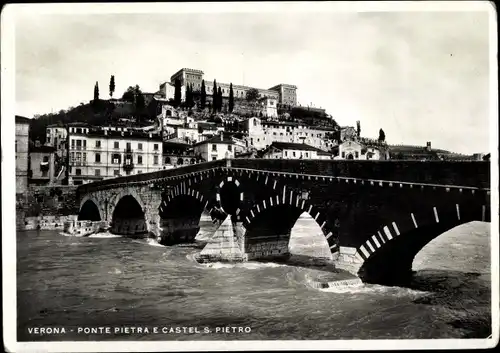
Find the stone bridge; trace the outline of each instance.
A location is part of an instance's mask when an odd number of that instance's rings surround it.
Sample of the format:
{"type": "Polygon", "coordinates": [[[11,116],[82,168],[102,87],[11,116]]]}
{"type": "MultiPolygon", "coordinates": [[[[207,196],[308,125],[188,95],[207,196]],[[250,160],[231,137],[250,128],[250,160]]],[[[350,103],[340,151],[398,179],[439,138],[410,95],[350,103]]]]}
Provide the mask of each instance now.
{"type": "Polygon", "coordinates": [[[337,267],[352,271],[368,282],[395,283],[407,279],[415,256],[424,246],[437,236],[458,225],[472,221],[490,221],[490,162],[398,161],[270,160],[260,159],[235,159],[210,162],[157,172],[110,179],[80,186],[78,190],[80,205],[79,220],[101,220],[109,222],[111,232],[133,236],[156,236],[164,245],[192,241],[199,230],[199,221],[202,213],[210,214],[214,222],[221,222],[229,216],[232,222],[235,246],[243,260],[265,260],[287,257],[291,229],[301,214],[306,211],[317,222],[327,241],[337,267]]]}

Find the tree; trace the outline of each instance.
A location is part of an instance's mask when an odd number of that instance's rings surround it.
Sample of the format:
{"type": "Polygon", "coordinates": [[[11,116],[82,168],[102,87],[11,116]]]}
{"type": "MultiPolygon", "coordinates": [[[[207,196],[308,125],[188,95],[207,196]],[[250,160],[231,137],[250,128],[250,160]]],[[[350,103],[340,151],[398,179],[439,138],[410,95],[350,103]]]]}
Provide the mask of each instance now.
{"type": "Polygon", "coordinates": [[[258,99],[259,95],[258,89],[252,88],[246,92],[246,97],[247,101],[256,101],[258,99]]]}
{"type": "Polygon", "coordinates": [[[379,132],[379,136],[378,141],[381,142],[385,142],[385,134],[382,128],[381,130],[380,128],[379,132]]]}
{"type": "Polygon", "coordinates": [[[217,96],[217,110],[220,112],[222,109],[222,103],[223,99],[222,96],[222,91],[220,86],[219,85],[217,96]]]}
{"type": "Polygon", "coordinates": [[[204,109],[206,104],[206,91],[205,84],[204,80],[202,80],[201,87],[201,92],[200,103],[201,109],[204,109]]]}
{"type": "Polygon", "coordinates": [[[213,109],[213,113],[215,113],[217,110],[218,105],[218,101],[217,86],[216,81],[214,78],[213,94],[212,105],[213,109]]]}
{"type": "Polygon", "coordinates": [[[134,102],[135,100],[136,88],[131,86],[129,86],[122,96],[122,99],[129,102],[134,102]]]}
{"type": "Polygon", "coordinates": [[[175,81],[174,100],[174,104],[175,106],[179,106],[181,103],[182,94],[181,91],[181,83],[179,79],[176,79],[175,81]]]}
{"type": "Polygon", "coordinates": [[[111,75],[109,86],[109,92],[111,99],[115,90],[115,80],[114,75],[111,75]]]}
{"type": "Polygon", "coordinates": [[[232,112],[234,107],[234,95],[232,83],[230,83],[229,101],[229,112],[232,112]]]}
{"type": "Polygon", "coordinates": [[[360,122],[359,120],[355,123],[357,123],[357,136],[360,137],[361,128],[360,127],[360,122]]]}
{"type": "Polygon", "coordinates": [[[98,82],[96,81],[94,89],[94,101],[100,100],[99,99],[99,91],[98,82]]]}

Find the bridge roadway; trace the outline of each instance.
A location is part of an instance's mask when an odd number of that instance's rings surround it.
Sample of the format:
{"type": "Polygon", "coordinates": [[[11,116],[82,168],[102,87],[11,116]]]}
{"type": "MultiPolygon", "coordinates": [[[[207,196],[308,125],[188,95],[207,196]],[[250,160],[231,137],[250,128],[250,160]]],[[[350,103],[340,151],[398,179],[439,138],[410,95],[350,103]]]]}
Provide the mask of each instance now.
{"type": "Polygon", "coordinates": [[[234,243],[229,249],[207,257],[206,261],[243,260],[267,260],[287,257],[290,232],[301,213],[307,212],[314,218],[321,229],[332,252],[336,266],[357,274],[365,281],[381,283],[398,283],[408,279],[414,257],[431,240],[455,226],[472,221],[490,221],[490,162],[408,161],[366,161],[239,159],[226,159],[172,169],[105,180],[80,186],[77,190],[80,203],[79,220],[107,221],[112,232],[134,236],[153,235],[166,244],[192,241],[199,230],[199,220],[203,212],[210,214],[215,223],[220,223],[229,216],[232,222],[234,243]]]}

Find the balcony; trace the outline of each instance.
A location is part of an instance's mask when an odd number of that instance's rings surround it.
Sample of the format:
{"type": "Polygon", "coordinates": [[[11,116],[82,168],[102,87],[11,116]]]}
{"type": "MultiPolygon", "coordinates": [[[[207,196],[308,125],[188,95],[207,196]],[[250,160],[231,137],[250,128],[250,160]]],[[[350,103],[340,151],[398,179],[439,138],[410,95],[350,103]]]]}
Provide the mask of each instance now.
{"type": "Polygon", "coordinates": [[[72,146],[73,149],[80,150],[86,150],[86,146],[72,146]]]}
{"type": "Polygon", "coordinates": [[[134,167],[134,165],[131,159],[126,159],[124,160],[123,169],[126,171],[131,171],[134,167]]]}

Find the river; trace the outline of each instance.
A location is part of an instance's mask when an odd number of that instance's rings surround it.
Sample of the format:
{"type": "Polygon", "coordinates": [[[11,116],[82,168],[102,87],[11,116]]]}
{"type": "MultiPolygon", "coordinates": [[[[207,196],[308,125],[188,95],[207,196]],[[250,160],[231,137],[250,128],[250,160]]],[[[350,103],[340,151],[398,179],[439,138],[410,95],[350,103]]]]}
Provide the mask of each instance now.
{"type": "MultiPolygon", "coordinates": [[[[17,233],[17,304],[19,341],[128,340],[248,340],[335,339],[486,338],[491,332],[490,223],[474,222],[457,227],[432,241],[415,258],[413,268],[416,272],[412,284],[405,288],[368,285],[344,289],[316,289],[309,285],[308,278],[318,277],[323,270],[308,265],[311,259],[329,256],[327,244],[314,220],[308,216],[299,219],[292,232],[290,248],[296,259],[289,264],[257,263],[200,265],[193,258],[203,248],[201,243],[165,247],[148,240],[136,240],[104,234],[83,238],[65,236],[56,231],[26,231],[17,233]],[[148,327],[149,333],[116,332],[88,334],[78,333],[78,327],[148,327]],[[66,334],[33,334],[29,331],[36,327],[65,327],[66,334]],[[192,333],[151,332],[155,326],[161,329],[165,327],[194,327],[192,333]],[[216,332],[220,327],[243,327],[248,332],[216,332]]],[[[211,222],[204,222],[202,229],[208,230],[211,222]]],[[[203,230],[196,239],[207,239],[203,230]]]]}

